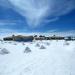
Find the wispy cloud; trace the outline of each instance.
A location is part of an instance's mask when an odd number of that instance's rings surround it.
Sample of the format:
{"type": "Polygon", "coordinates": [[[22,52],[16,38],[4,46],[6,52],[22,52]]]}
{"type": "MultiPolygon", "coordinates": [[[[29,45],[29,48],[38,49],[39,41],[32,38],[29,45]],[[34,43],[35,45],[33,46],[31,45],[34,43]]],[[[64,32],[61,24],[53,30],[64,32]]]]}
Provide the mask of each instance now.
{"type": "Polygon", "coordinates": [[[44,23],[48,23],[53,22],[59,20],[59,17],[55,17],[55,18],[50,19],[46,19],[45,18],[44,23]]]}
{"type": "Polygon", "coordinates": [[[50,30],[45,33],[49,35],[53,35],[64,36],[75,36],[75,30],[70,30],[64,31],[54,30],[50,30]]]}
{"type": "Polygon", "coordinates": [[[16,24],[22,22],[21,20],[14,20],[16,19],[12,20],[8,20],[4,19],[6,20],[0,20],[0,26],[7,26],[5,25],[9,26],[13,25],[12,26],[18,25],[16,24]]]}
{"type": "Polygon", "coordinates": [[[6,8],[4,9],[8,8],[11,8],[12,7],[9,1],[7,0],[0,0],[0,6],[6,8]]]}
{"type": "Polygon", "coordinates": [[[0,26],[6,26],[7,24],[7,26],[11,25],[15,25],[16,23],[16,21],[6,20],[0,20],[0,26]]]}
{"type": "Polygon", "coordinates": [[[52,22],[57,20],[59,20],[55,18],[58,17],[62,15],[66,14],[70,12],[74,9],[75,9],[75,0],[61,0],[63,1],[59,0],[7,0],[15,7],[13,8],[23,16],[25,17],[29,26],[36,27],[42,23],[43,23],[43,22],[47,16],[52,17],[54,17],[52,19],[48,20],[48,22],[52,22]]]}

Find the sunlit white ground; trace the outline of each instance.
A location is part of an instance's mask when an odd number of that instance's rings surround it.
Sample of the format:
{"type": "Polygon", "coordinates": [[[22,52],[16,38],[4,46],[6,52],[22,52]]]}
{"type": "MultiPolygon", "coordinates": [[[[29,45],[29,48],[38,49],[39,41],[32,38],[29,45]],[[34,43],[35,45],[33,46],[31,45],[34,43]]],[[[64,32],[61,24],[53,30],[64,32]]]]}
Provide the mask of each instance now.
{"type": "Polygon", "coordinates": [[[75,41],[68,41],[69,45],[67,45],[65,41],[61,40],[63,41],[35,41],[31,43],[30,42],[28,43],[9,42],[0,42],[0,51],[4,48],[8,50],[9,52],[9,54],[0,54],[0,75],[75,75],[75,41]],[[31,50],[32,51],[28,53],[24,53],[24,51],[26,47],[29,47],[31,50]],[[39,49],[41,48],[36,46],[37,43],[41,45],[40,46],[42,45],[46,48],[44,49],[39,49]]]}

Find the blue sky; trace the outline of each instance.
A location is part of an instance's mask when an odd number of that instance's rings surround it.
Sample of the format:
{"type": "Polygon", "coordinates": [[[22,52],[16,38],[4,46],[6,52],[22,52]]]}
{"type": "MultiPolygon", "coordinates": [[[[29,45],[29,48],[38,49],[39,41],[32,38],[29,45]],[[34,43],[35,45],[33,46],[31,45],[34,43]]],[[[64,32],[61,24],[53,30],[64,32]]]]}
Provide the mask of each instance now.
{"type": "Polygon", "coordinates": [[[75,30],[75,1],[73,0],[62,0],[64,1],[57,0],[57,3],[55,0],[51,1],[53,0],[48,0],[46,1],[48,2],[44,2],[47,0],[39,0],[40,1],[36,3],[36,1],[38,0],[34,1],[36,0],[33,0],[33,3],[32,0],[31,1],[23,0],[24,2],[23,2],[20,0],[0,0],[0,33],[11,33],[9,32],[16,33],[14,32],[23,33],[21,32],[25,33],[29,33],[34,32],[35,34],[35,32],[39,33],[40,32],[44,33],[49,32],[64,32],[71,31],[73,34],[75,30]],[[53,3],[53,5],[50,5],[50,3],[53,3]],[[22,3],[19,2],[21,1],[22,3]],[[24,3],[24,5],[22,4],[24,3]],[[37,3],[37,7],[36,5],[37,3]],[[32,6],[33,5],[35,6],[32,6]]]}

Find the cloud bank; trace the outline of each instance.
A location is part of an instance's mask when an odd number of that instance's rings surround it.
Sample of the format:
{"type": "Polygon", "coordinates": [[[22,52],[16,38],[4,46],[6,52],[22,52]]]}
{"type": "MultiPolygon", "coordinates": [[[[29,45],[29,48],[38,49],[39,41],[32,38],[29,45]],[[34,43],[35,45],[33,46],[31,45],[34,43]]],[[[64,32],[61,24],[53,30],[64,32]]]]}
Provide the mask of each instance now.
{"type": "Polygon", "coordinates": [[[23,16],[24,16],[29,26],[34,27],[38,27],[36,26],[43,24],[41,23],[45,22],[46,19],[46,23],[47,22],[51,22],[55,21],[56,18],[60,16],[64,15],[70,12],[75,9],[75,0],[8,0],[10,4],[12,4],[14,10],[15,10],[23,16]],[[46,17],[47,18],[49,15],[50,19],[47,20],[49,21],[47,21],[46,17]]]}

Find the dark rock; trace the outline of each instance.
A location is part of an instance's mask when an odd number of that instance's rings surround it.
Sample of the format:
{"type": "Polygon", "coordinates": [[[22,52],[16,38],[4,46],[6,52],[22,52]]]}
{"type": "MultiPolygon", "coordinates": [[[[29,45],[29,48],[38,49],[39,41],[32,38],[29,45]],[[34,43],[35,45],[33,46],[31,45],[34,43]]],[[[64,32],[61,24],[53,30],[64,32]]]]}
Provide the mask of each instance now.
{"type": "Polygon", "coordinates": [[[5,55],[5,54],[9,54],[10,53],[7,49],[3,48],[2,50],[1,48],[0,54],[5,55]]]}
{"type": "Polygon", "coordinates": [[[40,47],[40,43],[39,45],[37,42],[36,47],[40,47]]]}
{"type": "Polygon", "coordinates": [[[24,53],[30,53],[31,51],[32,50],[28,47],[26,47],[24,51],[24,53]]]}
{"type": "Polygon", "coordinates": [[[40,49],[46,49],[46,47],[42,45],[41,45],[40,49]]]}
{"type": "Polygon", "coordinates": [[[51,44],[49,43],[45,43],[49,46],[51,44]]]}

